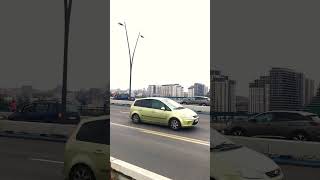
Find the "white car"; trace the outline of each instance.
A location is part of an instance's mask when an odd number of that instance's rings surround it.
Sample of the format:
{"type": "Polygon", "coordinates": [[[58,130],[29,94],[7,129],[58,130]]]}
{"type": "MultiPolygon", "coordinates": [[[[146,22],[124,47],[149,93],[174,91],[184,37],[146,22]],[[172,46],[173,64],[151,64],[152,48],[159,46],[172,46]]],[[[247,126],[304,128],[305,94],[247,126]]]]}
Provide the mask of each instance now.
{"type": "Polygon", "coordinates": [[[212,143],[210,149],[210,162],[211,160],[210,179],[213,180],[283,180],[284,176],[279,166],[272,160],[266,156],[262,154],[240,145],[235,144],[230,140],[225,137],[215,130],[210,130],[213,132],[211,141],[212,143]]]}

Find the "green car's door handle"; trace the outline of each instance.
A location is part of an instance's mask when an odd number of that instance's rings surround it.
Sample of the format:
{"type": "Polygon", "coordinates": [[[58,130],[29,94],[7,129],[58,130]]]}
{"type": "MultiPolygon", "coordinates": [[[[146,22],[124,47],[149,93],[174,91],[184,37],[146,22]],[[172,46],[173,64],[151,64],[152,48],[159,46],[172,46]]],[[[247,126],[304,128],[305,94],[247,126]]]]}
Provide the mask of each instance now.
{"type": "Polygon", "coordinates": [[[98,149],[97,150],[96,149],[94,153],[97,154],[104,154],[103,151],[104,150],[98,149]]]}

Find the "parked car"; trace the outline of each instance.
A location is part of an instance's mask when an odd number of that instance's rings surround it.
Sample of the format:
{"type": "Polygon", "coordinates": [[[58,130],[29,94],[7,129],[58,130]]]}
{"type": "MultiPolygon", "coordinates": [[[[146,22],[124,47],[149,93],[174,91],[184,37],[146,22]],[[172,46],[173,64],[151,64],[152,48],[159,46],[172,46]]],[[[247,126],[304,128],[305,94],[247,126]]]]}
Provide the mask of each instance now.
{"type": "Polygon", "coordinates": [[[241,145],[236,144],[222,135],[216,131],[212,129],[210,152],[210,180],[247,180],[251,179],[262,180],[283,180],[284,176],[280,167],[272,160],[266,156],[241,145]]]}
{"type": "Polygon", "coordinates": [[[297,140],[301,141],[314,140],[320,140],[320,120],[318,115],[312,113],[300,111],[268,111],[270,112],[261,113],[245,121],[230,121],[225,130],[227,134],[239,136],[267,136],[297,140]]]}
{"type": "Polygon", "coordinates": [[[67,106],[66,121],[62,121],[61,117],[62,109],[61,103],[57,101],[35,101],[31,103],[26,105],[25,105],[19,110],[9,115],[8,118],[10,120],[33,121],[37,122],[58,123],[68,123],[72,124],[74,123],[78,123],[80,119],[80,114],[76,106],[71,104],[67,104],[67,106]]]}
{"type": "Polygon", "coordinates": [[[110,178],[110,139],[109,135],[110,131],[109,120],[102,117],[89,120],[82,120],[78,125],[74,132],[70,137],[67,142],[65,148],[64,170],[65,180],[77,180],[81,179],[92,180],[106,180],[110,178]]]}
{"type": "Polygon", "coordinates": [[[191,104],[195,105],[206,106],[210,106],[210,99],[207,97],[200,96],[196,96],[194,97],[184,98],[181,102],[181,104],[186,104],[191,105],[191,104]]]}
{"type": "Polygon", "coordinates": [[[129,94],[118,94],[114,96],[113,99],[116,100],[125,100],[134,101],[135,99],[135,97],[129,97],[129,94]]]}
{"type": "Polygon", "coordinates": [[[169,126],[172,130],[177,130],[183,127],[192,127],[198,124],[199,116],[193,111],[187,108],[185,108],[180,104],[170,99],[166,98],[156,98],[146,98],[135,100],[135,102],[131,105],[130,114],[129,116],[135,124],[141,122],[149,123],[169,126]]]}

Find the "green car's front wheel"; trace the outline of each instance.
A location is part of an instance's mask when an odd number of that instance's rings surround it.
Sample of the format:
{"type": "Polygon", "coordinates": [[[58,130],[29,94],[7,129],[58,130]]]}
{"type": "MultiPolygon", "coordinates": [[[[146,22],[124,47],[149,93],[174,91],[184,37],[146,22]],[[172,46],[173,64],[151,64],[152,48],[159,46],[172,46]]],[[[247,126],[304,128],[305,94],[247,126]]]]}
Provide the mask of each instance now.
{"type": "Polygon", "coordinates": [[[78,165],[72,168],[72,170],[70,174],[70,178],[68,179],[73,180],[95,180],[94,174],[93,174],[92,170],[88,167],[84,165],[78,165]]]}
{"type": "Polygon", "coordinates": [[[175,130],[179,130],[181,128],[181,124],[179,120],[175,118],[174,118],[170,120],[169,125],[171,129],[175,130]]]}
{"type": "Polygon", "coordinates": [[[140,118],[138,114],[133,114],[132,117],[132,122],[135,123],[140,123],[140,118]]]}

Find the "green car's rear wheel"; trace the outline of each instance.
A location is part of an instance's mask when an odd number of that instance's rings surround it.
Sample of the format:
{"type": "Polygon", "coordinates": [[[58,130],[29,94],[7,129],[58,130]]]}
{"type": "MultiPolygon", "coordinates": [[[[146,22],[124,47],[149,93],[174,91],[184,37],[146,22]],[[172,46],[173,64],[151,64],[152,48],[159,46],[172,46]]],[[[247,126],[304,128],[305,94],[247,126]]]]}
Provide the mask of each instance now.
{"type": "Polygon", "coordinates": [[[132,122],[135,123],[140,123],[140,118],[138,114],[133,114],[132,117],[132,122]]]}

